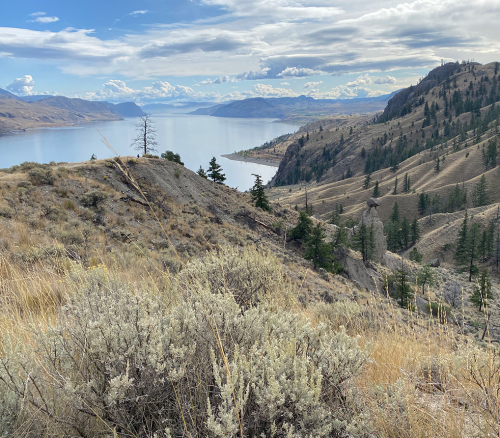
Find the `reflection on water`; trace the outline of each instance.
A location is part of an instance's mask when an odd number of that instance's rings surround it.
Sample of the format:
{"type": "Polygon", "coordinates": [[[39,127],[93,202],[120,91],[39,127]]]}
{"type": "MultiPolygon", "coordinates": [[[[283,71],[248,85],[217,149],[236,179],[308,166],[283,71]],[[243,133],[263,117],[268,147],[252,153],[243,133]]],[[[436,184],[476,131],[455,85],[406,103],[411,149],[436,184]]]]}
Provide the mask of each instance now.
{"type": "MultiPolygon", "coordinates": [[[[180,154],[185,166],[195,172],[201,165],[206,169],[211,158],[216,156],[226,175],[228,185],[244,190],[252,186],[254,178],[251,173],[260,174],[265,182],[270,180],[277,168],[250,163],[232,161],[220,157],[220,155],[254,147],[285,133],[294,132],[298,127],[279,123],[271,123],[271,119],[236,119],[205,116],[193,116],[181,114],[153,115],[157,132],[158,151],[172,150],[180,154]]],[[[88,160],[94,153],[99,159],[113,156],[103,143],[99,132],[105,137],[119,155],[134,155],[138,154],[129,146],[136,135],[135,126],[137,119],[131,118],[120,121],[96,123],[78,127],[53,128],[34,130],[0,137],[0,151],[2,159],[1,167],[8,167],[26,161],[46,162],[55,161],[76,162],[88,160]]]]}

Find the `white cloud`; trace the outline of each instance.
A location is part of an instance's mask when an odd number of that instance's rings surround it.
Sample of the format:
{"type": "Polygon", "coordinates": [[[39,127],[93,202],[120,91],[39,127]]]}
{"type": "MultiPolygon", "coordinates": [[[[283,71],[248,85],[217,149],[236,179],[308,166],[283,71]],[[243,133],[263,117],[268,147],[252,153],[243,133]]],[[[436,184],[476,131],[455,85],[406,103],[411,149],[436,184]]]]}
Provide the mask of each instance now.
{"type": "Polygon", "coordinates": [[[230,76],[226,75],[224,76],[220,76],[214,79],[207,79],[198,83],[199,84],[195,84],[196,86],[203,85],[212,85],[225,83],[230,82],[234,83],[239,81],[235,78],[231,78],[230,76]]]}
{"type": "Polygon", "coordinates": [[[131,16],[142,15],[146,14],[150,11],[146,10],[136,10],[138,11],[134,11],[128,14],[129,15],[131,16]]]}
{"type": "Polygon", "coordinates": [[[318,81],[316,82],[308,82],[304,84],[304,87],[305,89],[310,88],[314,88],[323,83],[323,81],[318,81]]]}
{"type": "Polygon", "coordinates": [[[356,87],[370,85],[374,84],[379,85],[390,84],[394,84],[397,79],[391,76],[387,75],[383,77],[371,77],[367,72],[367,74],[359,76],[355,81],[349,82],[345,85],[348,87],[356,87]]]}
{"type": "Polygon", "coordinates": [[[321,73],[320,71],[315,70],[308,68],[288,67],[284,69],[284,70],[277,74],[277,77],[303,77],[317,75],[321,73]]]}
{"type": "Polygon", "coordinates": [[[291,85],[287,82],[281,82],[280,85],[287,86],[291,85]]]}
{"type": "Polygon", "coordinates": [[[26,75],[23,77],[16,79],[10,84],[5,88],[11,92],[22,95],[28,95],[33,94],[32,91],[34,87],[34,81],[31,75],[26,75]]]}
{"type": "Polygon", "coordinates": [[[28,22],[49,23],[55,22],[59,21],[59,18],[55,16],[51,17],[50,16],[46,16],[46,12],[36,12],[29,15],[35,19],[33,19],[28,21],[28,22]]]}

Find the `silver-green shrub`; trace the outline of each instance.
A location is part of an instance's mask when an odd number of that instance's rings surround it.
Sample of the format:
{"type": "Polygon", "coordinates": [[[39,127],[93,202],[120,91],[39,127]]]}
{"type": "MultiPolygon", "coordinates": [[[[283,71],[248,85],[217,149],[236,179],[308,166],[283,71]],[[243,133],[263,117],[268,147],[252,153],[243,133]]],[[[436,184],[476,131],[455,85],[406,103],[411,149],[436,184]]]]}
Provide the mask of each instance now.
{"type": "MultiPolygon", "coordinates": [[[[199,262],[186,266],[190,281],[173,279],[171,289],[163,293],[120,282],[101,267],[88,272],[76,268],[67,279],[74,291],[56,319],[46,328],[32,327],[35,348],[17,344],[11,339],[4,343],[6,351],[0,362],[0,394],[11,394],[1,403],[19,403],[19,414],[39,419],[50,427],[43,432],[50,436],[103,436],[150,437],[185,436],[220,437],[246,437],[345,437],[353,416],[343,397],[350,380],[360,372],[368,355],[344,331],[332,332],[326,325],[312,326],[304,316],[287,311],[275,311],[267,304],[248,305],[251,301],[239,301],[238,290],[227,285],[248,285],[250,291],[268,290],[264,287],[255,289],[261,279],[248,278],[257,273],[244,263],[219,273],[215,283],[212,276],[218,269],[215,259],[209,257],[205,263],[199,262]]],[[[263,269],[262,277],[267,278],[265,260],[258,260],[258,254],[242,254],[250,257],[263,269]]]]}

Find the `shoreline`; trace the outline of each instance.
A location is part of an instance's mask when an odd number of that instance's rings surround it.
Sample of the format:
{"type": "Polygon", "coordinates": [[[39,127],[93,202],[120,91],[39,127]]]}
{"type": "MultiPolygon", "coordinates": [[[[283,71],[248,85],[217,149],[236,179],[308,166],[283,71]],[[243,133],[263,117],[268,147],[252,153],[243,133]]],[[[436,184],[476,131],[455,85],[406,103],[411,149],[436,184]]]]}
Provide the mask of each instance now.
{"type": "Polygon", "coordinates": [[[245,162],[257,164],[278,168],[281,162],[281,161],[263,159],[247,157],[243,157],[235,153],[231,153],[233,154],[227,154],[221,155],[221,157],[226,158],[230,160],[235,161],[245,162]]]}

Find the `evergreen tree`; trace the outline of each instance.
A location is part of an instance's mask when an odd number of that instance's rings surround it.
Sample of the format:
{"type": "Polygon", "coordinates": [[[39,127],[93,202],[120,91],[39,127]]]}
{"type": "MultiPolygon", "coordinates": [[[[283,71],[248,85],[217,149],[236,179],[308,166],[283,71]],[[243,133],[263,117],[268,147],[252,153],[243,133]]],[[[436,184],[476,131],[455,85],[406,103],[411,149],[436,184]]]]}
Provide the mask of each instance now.
{"type": "Polygon", "coordinates": [[[333,256],[331,252],[331,246],[327,243],[324,240],[326,236],[324,231],[319,222],[315,227],[313,227],[309,238],[306,243],[307,249],[304,258],[312,261],[315,269],[322,267],[328,270],[332,269],[333,256]]]}
{"type": "Polygon", "coordinates": [[[365,178],[364,182],[363,187],[365,190],[368,189],[369,185],[371,181],[371,174],[367,174],[365,177],[365,178]]]}
{"type": "Polygon", "coordinates": [[[208,176],[209,177],[216,183],[223,184],[223,183],[226,179],[225,175],[222,172],[222,167],[216,162],[216,158],[214,156],[209,163],[208,176]]]}
{"type": "Polygon", "coordinates": [[[425,285],[430,286],[434,285],[434,279],[433,272],[432,268],[428,265],[426,265],[418,272],[417,277],[417,284],[422,286],[422,295],[424,292],[425,285]]]}
{"type": "Polygon", "coordinates": [[[255,182],[253,187],[250,192],[252,197],[252,199],[255,204],[255,206],[269,212],[271,211],[271,209],[268,198],[267,198],[262,180],[260,176],[256,174],[252,174],[255,178],[255,182]]]}
{"type": "Polygon", "coordinates": [[[487,184],[486,179],[484,173],[479,182],[475,186],[473,191],[472,198],[473,206],[476,207],[484,206],[488,204],[487,188],[487,184]]]}
{"type": "Polygon", "coordinates": [[[479,281],[479,285],[475,287],[472,295],[470,296],[469,301],[480,310],[481,312],[482,308],[488,307],[495,298],[494,294],[492,292],[491,279],[486,269],[484,269],[481,273],[479,281]]]}
{"type": "Polygon", "coordinates": [[[413,293],[409,281],[409,277],[407,272],[403,269],[396,270],[395,276],[396,296],[398,297],[400,306],[404,308],[407,308],[411,306],[411,300],[413,293]]]}
{"type": "Polygon", "coordinates": [[[396,176],[395,181],[395,183],[394,188],[392,194],[392,195],[396,195],[397,193],[398,180],[396,176]]]}
{"type": "Polygon", "coordinates": [[[404,249],[408,248],[410,241],[410,224],[406,217],[404,217],[401,226],[400,237],[401,243],[404,249]]]}
{"type": "Polygon", "coordinates": [[[184,164],[181,160],[181,159],[180,155],[175,153],[172,151],[167,150],[166,152],[162,153],[161,154],[161,158],[165,159],[172,162],[175,162],[183,166],[184,166],[184,164]]]}
{"type": "Polygon", "coordinates": [[[393,207],[390,217],[390,220],[393,222],[398,222],[399,224],[400,217],[399,212],[399,208],[397,202],[396,202],[393,207]]]}
{"type": "Polygon", "coordinates": [[[440,160],[438,157],[435,161],[435,165],[434,170],[435,168],[436,172],[439,172],[440,170],[440,160]]]}
{"type": "Polygon", "coordinates": [[[465,248],[465,254],[467,258],[467,262],[469,274],[469,282],[471,282],[473,275],[477,274],[478,270],[477,266],[475,264],[479,257],[479,246],[481,233],[480,230],[480,225],[477,223],[473,223],[470,227],[467,233],[467,240],[465,248]]]}
{"type": "Polygon", "coordinates": [[[307,241],[310,235],[311,231],[313,227],[313,223],[306,211],[301,211],[299,217],[299,221],[297,225],[289,231],[289,240],[298,240],[307,241]]]}
{"type": "Polygon", "coordinates": [[[420,230],[417,218],[415,216],[411,224],[411,240],[412,244],[415,244],[420,238],[420,230]]]}
{"type": "Polygon", "coordinates": [[[201,164],[200,167],[197,172],[198,175],[206,179],[208,179],[208,175],[207,177],[205,170],[202,168],[201,164]]]}
{"type": "Polygon", "coordinates": [[[462,265],[467,262],[466,254],[466,250],[468,231],[468,215],[466,210],[464,217],[463,223],[461,228],[458,233],[458,238],[456,251],[454,257],[455,260],[458,265],[462,265]]]}
{"type": "Polygon", "coordinates": [[[373,190],[372,197],[376,198],[380,197],[379,181],[377,180],[375,183],[374,189],[373,190]]]}
{"type": "Polygon", "coordinates": [[[427,209],[429,205],[429,195],[423,192],[419,195],[418,202],[418,209],[421,215],[423,216],[427,210],[427,209]]]}
{"type": "Polygon", "coordinates": [[[357,250],[362,253],[363,262],[367,263],[366,262],[371,259],[373,253],[374,247],[374,237],[373,224],[370,226],[368,226],[363,223],[359,228],[357,233],[353,236],[352,240],[353,244],[353,248],[357,250]]]}
{"type": "Polygon", "coordinates": [[[403,191],[404,193],[408,193],[410,189],[409,188],[409,178],[407,172],[404,177],[403,186],[403,191]]]}
{"type": "Polygon", "coordinates": [[[421,263],[423,258],[423,254],[419,253],[416,247],[413,247],[413,248],[409,255],[409,260],[417,262],[417,263],[421,263]]]}

